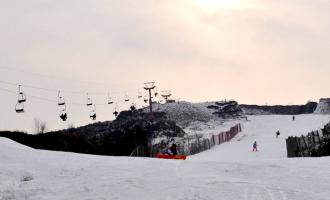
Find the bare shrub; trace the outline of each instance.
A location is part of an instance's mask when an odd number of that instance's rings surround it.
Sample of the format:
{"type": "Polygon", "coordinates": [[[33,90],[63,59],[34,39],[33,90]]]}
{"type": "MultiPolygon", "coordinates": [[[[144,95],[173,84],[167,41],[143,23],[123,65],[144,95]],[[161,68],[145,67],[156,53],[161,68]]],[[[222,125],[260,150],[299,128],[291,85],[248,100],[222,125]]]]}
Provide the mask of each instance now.
{"type": "Polygon", "coordinates": [[[41,119],[35,118],[34,119],[34,126],[33,128],[35,133],[38,134],[42,134],[46,132],[47,130],[47,126],[46,122],[39,120],[41,119]]]}

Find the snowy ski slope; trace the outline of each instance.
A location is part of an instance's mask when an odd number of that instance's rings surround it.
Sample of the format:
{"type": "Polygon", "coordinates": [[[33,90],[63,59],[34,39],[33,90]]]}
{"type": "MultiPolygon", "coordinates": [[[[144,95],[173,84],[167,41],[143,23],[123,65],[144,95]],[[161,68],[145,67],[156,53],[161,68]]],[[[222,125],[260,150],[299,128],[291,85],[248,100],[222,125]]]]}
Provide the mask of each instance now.
{"type": "Polygon", "coordinates": [[[4,138],[0,138],[0,200],[18,199],[59,200],[89,200],[93,199],[122,200],[330,200],[330,194],[330,158],[305,158],[287,159],[284,138],[290,135],[300,135],[321,127],[330,120],[330,115],[305,115],[297,116],[295,122],[291,121],[291,116],[270,116],[249,116],[250,121],[244,124],[244,130],[231,142],[216,147],[211,150],[191,157],[185,161],[164,160],[140,158],[95,156],[61,152],[42,151],[29,148],[4,138]],[[259,143],[260,151],[256,153],[250,152],[252,144],[255,140],[259,143]],[[277,130],[282,131],[279,139],[274,138],[277,130]]]}

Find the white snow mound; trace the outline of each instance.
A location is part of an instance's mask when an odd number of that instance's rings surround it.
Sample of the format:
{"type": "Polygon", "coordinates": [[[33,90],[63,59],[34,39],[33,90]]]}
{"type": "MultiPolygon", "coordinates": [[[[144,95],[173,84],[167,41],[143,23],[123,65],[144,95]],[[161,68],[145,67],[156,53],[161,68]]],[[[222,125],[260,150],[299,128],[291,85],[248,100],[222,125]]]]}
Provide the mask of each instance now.
{"type": "Polygon", "coordinates": [[[329,115],[302,115],[296,117],[296,121],[292,121],[290,116],[249,116],[250,121],[243,124],[243,131],[233,141],[216,147],[208,151],[189,157],[187,161],[164,160],[148,158],[113,157],[99,156],[37,150],[25,147],[10,140],[0,137],[0,200],[67,200],[100,200],[104,199],[133,200],[236,200],[240,199],[249,200],[303,200],[328,200],[330,195],[330,176],[329,172],[330,158],[300,158],[290,159],[286,158],[285,145],[285,137],[292,135],[298,135],[320,128],[330,120],[329,115]],[[251,146],[255,140],[259,145],[259,152],[255,153],[250,152],[251,146]],[[282,131],[280,138],[276,139],[274,133],[278,130],[282,131]]]}

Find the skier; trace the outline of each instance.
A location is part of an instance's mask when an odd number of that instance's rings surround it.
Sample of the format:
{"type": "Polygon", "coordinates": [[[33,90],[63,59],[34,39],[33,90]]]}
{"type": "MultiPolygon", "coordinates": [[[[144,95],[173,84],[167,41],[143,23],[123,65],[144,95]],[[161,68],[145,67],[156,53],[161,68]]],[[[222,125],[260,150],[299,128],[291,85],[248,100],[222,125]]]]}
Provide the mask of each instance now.
{"type": "Polygon", "coordinates": [[[295,121],[295,116],[292,116],[292,121],[295,121]]]}
{"type": "Polygon", "coordinates": [[[174,142],[170,148],[170,152],[171,150],[172,155],[177,155],[178,154],[177,151],[177,147],[175,143],[174,142]]]}
{"type": "Polygon", "coordinates": [[[280,134],[280,131],[277,131],[276,134],[276,138],[278,138],[280,134]]]}
{"type": "Polygon", "coordinates": [[[257,152],[258,151],[257,146],[258,146],[256,140],[253,144],[253,152],[257,152]]]}

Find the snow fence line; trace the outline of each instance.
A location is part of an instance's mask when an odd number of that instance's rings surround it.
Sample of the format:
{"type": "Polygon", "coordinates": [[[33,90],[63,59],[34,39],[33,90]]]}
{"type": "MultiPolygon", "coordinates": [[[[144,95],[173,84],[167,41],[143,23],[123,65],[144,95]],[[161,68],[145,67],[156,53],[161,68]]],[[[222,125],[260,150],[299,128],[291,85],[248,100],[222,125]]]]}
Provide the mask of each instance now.
{"type": "MultiPolygon", "coordinates": [[[[242,127],[240,123],[230,128],[230,130],[214,135],[213,134],[211,138],[202,138],[196,135],[197,136],[186,138],[179,144],[177,144],[177,150],[179,155],[185,155],[187,156],[197,154],[210,149],[217,145],[219,145],[228,142],[232,139],[239,133],[242,131],[242,127]]],[[[135,157],[156,157],[156,155],[164,151],[164,149],[163,149],[158,146],[138,146],[132,153],[130,156],[135,157]]]]}
{"type": "Polygon", "coordinates": [[[242,131],[242,128],[240,123],[232,127],[228,131],[222,132],[216,135],[211,135],[213,136],[209,139],[205,138],[201,139],[197,136],[193,139],[188,139],[185,145],[181,146],[181,144],[178,149],[178,152],[184,155],[192,155],[197,154],[210,149],[217,145],[219,145],[228,142],[233,139],[236,135],[242,131]]]}
{"type": "Polygon", "coordinates": [[[313,131],[309,133],[305,136],[303,135],[299,137],[288,137],[286,140],[287,151],[287,155],[289,158],[300,157],[312,157],[329,156],[330,154],[330,123],[329,123],[322,129],[317,131],[313,131]]]}

